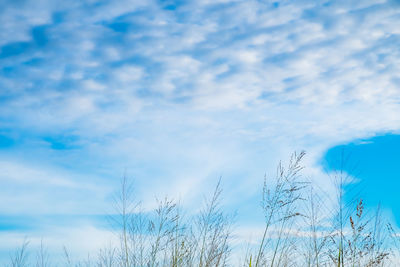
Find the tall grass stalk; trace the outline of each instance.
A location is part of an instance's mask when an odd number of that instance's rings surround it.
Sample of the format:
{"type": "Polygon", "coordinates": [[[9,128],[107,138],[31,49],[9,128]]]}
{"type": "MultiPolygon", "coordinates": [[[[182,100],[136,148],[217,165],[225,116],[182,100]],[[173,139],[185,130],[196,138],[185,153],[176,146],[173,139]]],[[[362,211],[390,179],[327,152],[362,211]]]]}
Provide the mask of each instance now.
{"type": "Polygon", "coordinates": [[[125,174],[122,178],[119,191],[114,198],[114,214],[110,216],[114,231],[119,240],[118,244],[111,243],[99,251],[96,256],[90,255],[84,261],[73,261],[68,251],[64,246],[64,263],[58,265],[50,263],[48,251],[42,241],[33,261],[29,260],[28,243],[26,239],[10,258],[9,267],[138,267],[218,267],[233,266],[256,267],[375,267],[396,266],[395,260],[400,258],[400,243],[396,231],[392,225],[386,223],[379,208],[376,212],[368,212],[361,197],[356,203],[345,200],[350,177],[347,173],[340,171],[334,173],[334,180],[337,190],[335,199],[331,199],[331,195],[316,187],[302,176],[302,162],[305,152],[293,154],[287,165],[279,163],[274,177],[264,177],[261,206],[265,218],[263,231],[257,244],[249,244],[246,252],[241,255],[245,260],[237,263],[233,260],[239,252],[234,245],[234,217],[223,209],[221,202],[222,193],[221,178],[217,183],[215,189],[199,211],[191,215],[183,214],[180,203],[168,198],[157,200],[157,206],[152,210],[143,211],[140,202],[136,202],[132,184],[125,174]]]}

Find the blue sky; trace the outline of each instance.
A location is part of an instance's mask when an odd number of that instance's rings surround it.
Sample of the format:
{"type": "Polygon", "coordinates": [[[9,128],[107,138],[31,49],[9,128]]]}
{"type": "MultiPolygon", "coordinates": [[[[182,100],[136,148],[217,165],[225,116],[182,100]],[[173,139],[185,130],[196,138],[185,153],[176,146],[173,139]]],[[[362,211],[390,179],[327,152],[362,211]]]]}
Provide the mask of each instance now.
{"type": "Polygon", "coordinates": [[[400,150],[400,135],[381,135],[366,140],[360,139],[341,145],[330,148],[325,155],[323,165],[330,170],[343,170],[356,179],[355,185],[347,186],[349,193],[347,198],[350,202],[353,197],[360,197],[366,200],[369,207],[376,207],[381,205],[383,209],[392,211],[396,224],[400,225],[400,206],[398,202],[398,189],[400,185],[400,173],[398,169],[400,158],[399,152],[400,150]]]}
{"type": "Polygon", "coordinates": [[[399,156],[393,148],[399,147],[400,113],[400,3],[394,0],[336,1],[262,1],[245,0],[150,1],[96,1],[11,0],[0,3],[0,239],[9,241],[0,245],[3,252],[27,236],[36,242],[42,238],[56,248],[64,244],[81,249],[95,249],[92,242],[81,242],[80,235],[103,240],[110,238],[95,218],[109,212],[111,197],[124,171],[135,180],[137,199],[142,199],[146,209],[154,206],[154,196],[167,195],[182,201],[188,210],[196,210],[197,204],[222,175],[224,187],[224,204],[246,217],[246,210],[257,210],[264,173],[272,173],[278,161],[288,159],[292,151],[307,150],[305,175],[329,192],[333,189],[323,169],[335,167],[323,163],[325,156],[329,162],[343,145],[352,150],[363,171],[357,179],[365,183],[365,193],[373,206],[381,200],[388,211],[400,209],[393,187],[398,184],[395,166],[399,156]],[[61,224],[65,220],[74,220],[82,223],[61,224]],[[367,144],[361,144],[359,140],[369,140],[367,144]]]}

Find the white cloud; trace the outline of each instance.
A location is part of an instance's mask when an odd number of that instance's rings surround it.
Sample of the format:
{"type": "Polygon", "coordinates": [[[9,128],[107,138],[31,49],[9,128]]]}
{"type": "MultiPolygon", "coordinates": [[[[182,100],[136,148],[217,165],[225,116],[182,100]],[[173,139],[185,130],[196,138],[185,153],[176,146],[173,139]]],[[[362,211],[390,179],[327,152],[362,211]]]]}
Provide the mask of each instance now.
{"type": "Polygon", "coordinates": [[[15,214],[63,214],[98,213],[102,213],[106,197],[113,192],[100,177],[84,176],[53,167],[43,166],[30,166],[27,162],[12,161],[4,159],[0,161],[0,167],[2,171],[0,178],[2,186],[0,190],[0,197],[2,202],[7,204],[0,207],[0,213],[4,215],[15,214]],[[85,201],[86,207],[82,206],[82,201],[85,201]],[[91,196],[89,199],[88,194],[91,196]]]}
{"type": "Polygon", "coordinates": [[[143,75],[143,71],[141,68],[133,66],[125,66],[115,70],[115,74],[118,80],[119,80],[124,83],[134,82],[139,80],[143,75]]]}

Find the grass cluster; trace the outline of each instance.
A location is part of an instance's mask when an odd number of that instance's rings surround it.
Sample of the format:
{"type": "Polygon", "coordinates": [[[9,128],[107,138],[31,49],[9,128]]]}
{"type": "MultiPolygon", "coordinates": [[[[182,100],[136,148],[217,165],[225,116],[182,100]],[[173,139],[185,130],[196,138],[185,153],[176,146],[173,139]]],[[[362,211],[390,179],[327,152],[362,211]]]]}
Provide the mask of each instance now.
{"type": "Polygon", "coordinates": [[[166,199],[158,201],[158,207],[151,214],[142,211],[139,204],[133,200],[133,188],[125,176],[122,180],[120,190],[115,200],[115,215],[111,216],[112,224],[118,237],[119,243],[100,250],[96,256],[83,261],[74,262],[65,248],[63,262],[57,264],[50,262],[48,253],[42,243],[34,260],[28,258],[27,250],[28,242],[24,243],[11,257],[9,266],[14,267],[34,266],[39,267],[61,266],[76,267],[152,267],[160,266],[183,267],[203,267],[236,266],[251,267],[328,266],[343,267],[398,266],[399,256],[395,231],[389,223],[384,221],[380,211],[366,211],[363,199],[358,198],[353,201],[344,201],[347,174],[339,171],[332,176],[336,182],[336,195],[327,194],[301,176],[302,168],[301,162],[305,154],[303,152],[298,154],[294,153],[286,166],[278,165],[276,175],[271,178],[265,177],[261,204],[265,217],[263,233],[254,242],[248,243],[244,251],[240,252],[234,232],[235,222],[234,217],[224,211],[221,206],[221,186],[219,181],[211,196],[200,212],[193,217],[188,218],[182,215],[179,203],[166,199]]]}

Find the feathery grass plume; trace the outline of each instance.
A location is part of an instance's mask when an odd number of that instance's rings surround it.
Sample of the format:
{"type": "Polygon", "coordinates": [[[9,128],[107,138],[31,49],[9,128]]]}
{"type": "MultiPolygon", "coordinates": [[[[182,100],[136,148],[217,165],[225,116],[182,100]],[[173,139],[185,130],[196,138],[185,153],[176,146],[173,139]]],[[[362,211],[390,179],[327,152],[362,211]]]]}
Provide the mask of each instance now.
{"type": "Polygon", "coordinates": [[[50,267],[49,255],[47,250],[44,246],[43,244],[43,240],[41,240],[39,249],[36,256],[36,262],[35,267],[50,267]]]}
{"type": "Polygon", "coordinates": [[[163,265],[167,262],[167,252],[170,242],[172,242],[173,233],[175,233],[176,222],[178,217],[175,212],[176,204],[172,201],[166,198],[162,201],[158,201],[159,205],[155,212],[156,213],[154,219],[150,220],[149,225],[149,233],[152,238],[150,254],[150,259],[148,265],[149,267],[153,267],[163,265]],[[165,255],[159,255],[162,253],[166,253],[165,255]]]}
{"type": "Polygon", "coordinates": [[[99,250],[97,260],[97,267],[113,267],[117,265],[115,254],[116,254],[116,248],[112,247],[112,246],[110,243],[109,246],[99,250]]]}
{"type": "Polygon", "coordinates": [[[316,267],[325,266],[329,259],[327,254],[325,250],[330,236],[330,232],[326,231],[325,227],[322,227],[326,221],[330,213],[326,211],[323,205],[325,199],[320,195],[316,193],[312,185],[310,185],[308,195],[307,195],[304,207],[304,214],[303,218],[306,231],[307,235],[302,241],[304,242],[303,249],[304,260],[307,266],[311,267],[314,266],[316,267]]]}
{"type": "Polygon", "coordinates": [[[27,267],[29,266],[28,259],[28,251],[27,251],[29,243],[25,238],[21,246],[17,249],[15,251],[13,256],[11,256],[10,262],[11,267],[27,267]]]}
{"type": "Polygon", "coordinates": [[[262,206],[264,211],[266,222],[263,235],[255,259],[255,267],[264,266],[279,266],[284,258],[287,251],[291,244],[289,238],[295,218],[301,215],[297,210],[299,201],[303,201],[302,194],[306,184],[299,180],[299,173],[303,168],[300,163],[306,152],[302,152],[298,154],[294,152],[286,169],[281,163],[278,164],[276,177],[271,189],[265,176],[262,198],[262,206]],[[271,232],[276,229],[277,237],[270,237],[271,232]],[[271,249],[269,253],[266,251],[267,247],[271,249]]]}
{"type": "Polygon", "coordinates": [[[116,225],[117,229],[120,229],[119,234],[120,244],[119,253],[119,261],[122,267],[131,267],[130,261],[131,257],[131,252],[129,244],[129,224],[132,219],[132,215],[137,205],[134,201],[133,189],[133,185],[126,175],[125,173],[121,179],[120,192],[114,196],[114,208],[118,215],[118,217],[111,217],[116,225]]]}
{"type": "Polygon", "coordinates": [[[64,265],[66,267],[72,267],[74,266],[70,256],[70,254],[68,250],[65,246],[63,246],[63,250],[64,262],[65,260],[64,265]]]}
{"type": "Polygon", "coordinates": [[[212,267],[227,266],[227,262],[230,255],[231,250],[230,246],[232,219],[229,215],[226,215],[220,206],[220,199],[222,191],[221,186],[221,179],[219,179],[213,194],[211,198],[197,217],[196,223],[194,227],[195,247],[195,251],[197,255],[195,259],[195,266],[204,267],[212,267]]]}
{"type": "MultiPolygon", "coordinates": [[[[126,176],[122,177],[120,190],[115,199],[114,206],[117,216],[111,216],[113,225],[119,239],[119,244],[112,244],[100,250],[95,259],[88,256],[84,261],[72,261],[69,253],[64,246],[64,264],[58,266],[75,267],[219,267],[232,266],[255,267],[315,267],[377,267],[396,266],[395,260],[400,260],[400,247],[399,236],[389,223],[386,229],[379,207],[375,214],[368,213],[363,200],[359,198],[354,208],[345,201],[344,185],[348,184],[348,174],[341,171],[335,173],[337,193],[336,206],[331,209],[329,194],[317,190],[301,176],[301,161],[305,153],[293,154],[287,166],[279,163],[276,176],[271,179],[264,178],[264,184],[262,192],[262,206],[265,216],[265,227],[259,243],[256,247],[249,245],[240,262],[233,262],[231,255],[238,252],[233,250],[232,239],[233,216],[226,213],[221,206],[221,178],[218,182],[213,193],[199,212],[193,216],[187,217],[182,215],[179,203],[169,199],[157,200],[158,206],[152,211],[141,211],[140,203],[135,201],[132,184],[126,176]]],[[[16,250],[10,261],[10,267],[26,267],[31,266],[28,260],[27,246],[29,242],[25,239],[21,247],[16,250]]],[[[36,267],[57,266],[49,263],[49,255],[42,242],[36,254],[36,267]]]]}

